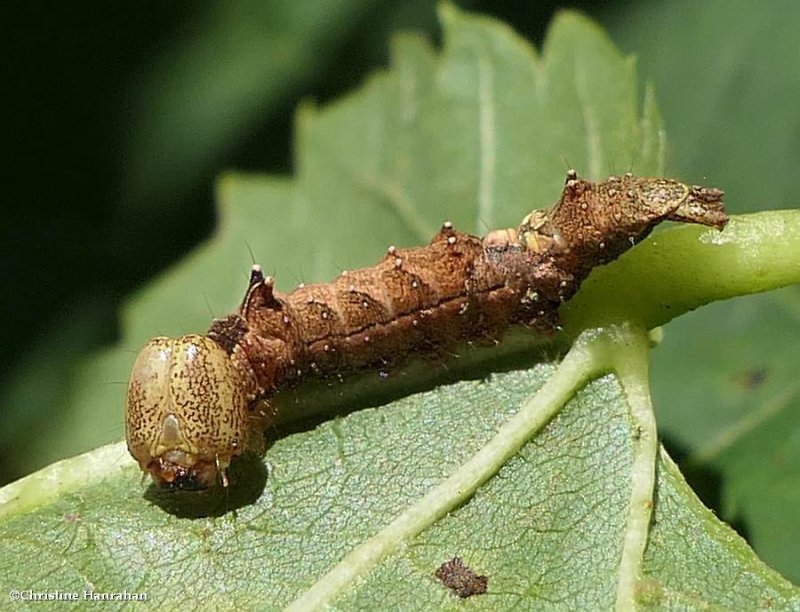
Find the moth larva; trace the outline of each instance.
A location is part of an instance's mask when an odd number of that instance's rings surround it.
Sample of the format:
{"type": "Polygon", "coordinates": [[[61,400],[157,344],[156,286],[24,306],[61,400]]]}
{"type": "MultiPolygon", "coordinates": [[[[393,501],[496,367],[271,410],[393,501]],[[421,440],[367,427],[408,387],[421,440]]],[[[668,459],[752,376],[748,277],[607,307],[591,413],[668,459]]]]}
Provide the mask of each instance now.
{"type": "Polygon", "coordinates": [[[517,228],[496,230],[481,238],[459,232],[446,222],[428,245],[409,249],[389,248],[383,260],[373,267],[344,273],[330,283],[300,286],[288,295],[275,292],[271,278],[254,265],[246,294],[238,312],[213,322],[207,334],[153,339],[142,349],[133,367],[127,394],[126,427],[128,450],[160,487],[199,490],[219,483],[227,487],[226,469],[233,458],[248,450],[263,452],[263,431],[272,418],[268,398],[305,378],[331,376],[400,361],[413,354],[426,355],[458,342],[500,337],[509,324],[524,324],[542,330],[555,329],[558,306],[573,295],[592,268],[611,261],[645,237],[660,221],[671,220],[723,227],[727,221],[720,189],[691,187],[670,179],[635,177],[629,174],[599,182],[583,180],[570,170],[560,200],[551,210],[531,212],[517,228]]]}

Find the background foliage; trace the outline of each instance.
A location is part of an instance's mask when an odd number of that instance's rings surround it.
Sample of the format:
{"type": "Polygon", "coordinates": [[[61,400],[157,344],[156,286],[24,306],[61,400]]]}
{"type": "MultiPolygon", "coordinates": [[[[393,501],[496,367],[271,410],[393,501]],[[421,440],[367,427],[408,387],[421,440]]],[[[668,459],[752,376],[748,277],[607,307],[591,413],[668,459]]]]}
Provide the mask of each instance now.
{"type": "MultiPolygon", "coordinates": [[[[59,458],[122,436],[121,426],[111,430],[83,422],[84,439],[63,435],[71,415],[57,413],[74,392],[75,366],[80,357],[115,339],[117,306],[126,295],[209,234],[213,225],[212,190],[214,177],[227,168],[290,171],[293,108],[305,96],[323,103],[354,86],[387,60],[389,33],[412,27],[437,38],[434,3],[342,0],[324,3],[282,1],[260,3],[171,5],[115,4],[111,9],[6,5],[3,21],[14,93],[9,135],[11,188],[2,216],[2,271],[7,294],[1,305],[4,325],[1,402],[2,480],[11,479],[59,458]]],[[[691,2],[690,1],[586,3],[583,9],[605,26],[622,50],[639,54],[639,74],[652,80],[670,139],[669,173],[687,180],[723,186],[733,212],[794,206],[794,170],[800,162],[800,120],[793,105],[800,95],[800,52],[795,39],[800,9],[795,3],[691,2]]],[[[796,289],[710,307],[669,326],[663,345],[654,354],[653,385],[661,432],[705,500],[749,537],[761,555],[790,578],[800,581],[800,560],[790,544],[800,538],[789,509],[800,503],[800,403],[794,373],[798,350],[787,330],[797,326],[800,298],[796,289]]],[[[499,16],[538,44],[555,6],[551,3],[458,3],[499,16]]]]}

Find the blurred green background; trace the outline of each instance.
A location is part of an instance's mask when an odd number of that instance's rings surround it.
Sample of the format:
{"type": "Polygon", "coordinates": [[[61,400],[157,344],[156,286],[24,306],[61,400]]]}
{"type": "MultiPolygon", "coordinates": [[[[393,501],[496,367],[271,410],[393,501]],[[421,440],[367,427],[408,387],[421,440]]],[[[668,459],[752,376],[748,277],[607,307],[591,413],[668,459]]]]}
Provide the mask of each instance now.
{"type": "MultiPolygon", "coordinates": [[[[435,2],[429,0],[309,0],[211,3],[118,2],[98,5],[6,2],[0,10],[7,73],[6,184],[8,187],[0,223],[3,341],[0,349],[0,485],[43,465],[43,458],[26,453],[25,440],[48,430],[50,416],[68,404],[73,372],[81,358],[118,337],[118,307],[129,295],[211,234],[214,226],[213,179],[227,168],[271,173],[292,173],[292,123],[295,106],[306,97],[322,103],[345,94],[386,63],[393,31],[415,30],[439,41],[435,2]]],[[[800,5],[790,0],[756,3],[745,0],[608,2],[457,1],[461,7],[499,17],[538,46],[554,12],[560,8],[578,8],[600,22],[625,53],[636,53],[641,81],[653,83],[669,136],[669,174],[724,187],[732,212],[794,207],[797,169],[800,168],[800,5]]],[[[688,387],[683,382],[704,368],[713,369],[714,353],[701,354],[702,367],[687,357],[709,342],[697,338],[698,319],[669,326],[666,342],[654,357],[654,396],[658,407],[674,402],[676,412],[698,409],[703,384],[688,387]]],[[[659,412],[663,432],[672,451],[679,456],[696,450],[699,442],[678,422],[659,412]]],[[[747,318],[747,307],[698,315],[759,338],[758,326],[747,318]]],[[[717,475],[697,472],[695,483],[707,503],[724,506],[717,475]]],[[[760,362],[747,362],[753,380],[771,376],[767,361],[780,361],[780,329],[760,362]]],[[[783,293],[784,314],[796,325],[800,302],[796,293],[783,293]]],[[[57,458],[75,452],[68,439],[50,453],[57,458]]],[[[728,508],[728,520],[741,519],[740,531],[748,533],[747,519],[728,508]]],[[[119,432],[97,431],[97,443],[121,437],[119,432]]],[[[784,571],[800,575],[800,562],[794,557],[784,571]]],[[[780,428],[800,429],[795,418],[780,428]]]]}

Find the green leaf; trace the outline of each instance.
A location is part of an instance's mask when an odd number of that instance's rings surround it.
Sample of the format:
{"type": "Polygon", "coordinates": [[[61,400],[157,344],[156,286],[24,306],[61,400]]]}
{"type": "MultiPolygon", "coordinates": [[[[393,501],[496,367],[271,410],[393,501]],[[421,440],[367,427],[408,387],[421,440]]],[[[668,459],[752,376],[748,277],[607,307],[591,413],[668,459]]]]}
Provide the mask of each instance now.
{"type": "MultiPolygon", "coordinates": [[[[650,413],[641,331],[634,327],[603,353],[597,340],[579,341],[558,369],[532,350],[505,363],[500,349],[478,379],[462,381],[325,422],[312,431],[278,437],[266,454],[267,473],[260,461],[240,462],[231,475],[237,486],[215,495],[164,494],[139,484],[140,474],[120,443],[53,466],[0,491],[0,578],[14,589],[145,592],[163,608],[186,606],[186,585],[191,585],[193,606],[229,608],[286,606],[320,579],[338,607],[461,607],[461,603],[432,577],[437,566],[456,555],[489,579],[489,592],[468,602],[477,607],[607,608],[620,603],[620,588],[652,607],[787,607],[800,605],[800,592],[757,559],[743,541],[702,507],[663,453],[657,463],[655,521],[647,541],[649,505],[632,503],[654,467],[656,442],[641,420],[650,413]],[[338,575],[351,577],[337,584],[325,574],[353,550],[366,553],[338,575]],[[381,529],[421,507],[425,518],[396,532],[381,529]],[[526,431],[508,427],[531,412],[541,418],[526,431]],[[472,479],[465,488],[450,487],[450,478],[465,474],[472,479]],[[427,496],[443,488],[446,495],[436,511],[427,496]],[[561,404],[547,393],[573,398],[555,418],[561,404]],[[484,476],[470,474],[477,457],[484,476]],[[611,371],[582,388],[583,380],[611,371]],[[489,366],[510,371],[488,375],[489,366]]],[[[131,302],[125,314],[125,348],[135,349],[150,336],[203,330],[210,316],[232,310],[240,298],[249,265],[248,244],[285,289],[298,280],[324,280],[342,269],[371,263],[389,242],[406,246],[427,238],[444,218],[471,230],[513,225],[532,207],[549,205],[559,193],[564,158],[595,178],[633,164],[641,174],[660,172],[663,147],[661,124],[651,94],[639,112],[632,61],[621,56],[596,27],[575,14],[563,13],[552,27],[541,58],[503,25],[442,7],[446,46],[438,56],[423,40],[406,36],[396,42],[391,70],[376,76],[354,95],[324,109],[303,108],[299,121],[298,175],[295,181],[229,175],[219,182],[221,229],[210,243],[131,302]]],[[[692,279],[705,284],[723,272],[730,257],[769,255],[780,246],[740,240],[745,233],[761,237],[776,223],[784,223],[791,254],[797,252],[798,215],[775,213],[734,221],[732,245],[687,228],[658,234],[640,252],[677,252],[677,274],[689,287],[672,293],[675,314],[708,300],[776,286],[786,280],[761,283],[744,267],[734,290],[692,294],[692,279]],[[705,270],[679,273],[688,260],[712,255],[705,270]]],[[[86,363],[77,382],[71,421],[58,424],[60,437],[94,428],[107,438],[119,437],[124,387],[97,383],[126,378],[133,356],[121,347],[86,363]]],[[[646,318],[599,296],[571,306],[576,321],[610,323],[627,312],[635,322],[664,323],[672,314],[646,318]],[[592,306],[609,306],[612,318],[591,319],[592,306]]],[[[393,395],[404,395],[431,382],[410,369],[395,375],[393,395]]],[[[45,433],[29,441],[32,456],[47,457],[45,433]]],[[[613,294],[633,278],[624,274],[604,287],[613,294]]],[[[663,278],[644,278],[639,288],[664,288],[663,278]]],[[[636,250],[616,267],[637,271],[636,250]]],[[[643,298],[644,312],[657,312],[664,304],[643,298]]],[[[327,390],[328,397],[352,393],[350,384],[327,390]]],[[[305,399],[330,408],[319,389],[305,399]]],[[[371,404],[365,392],[349,408],[371,404]]],[[[798,267],[783,263],[794,283],[798,267]]]]}

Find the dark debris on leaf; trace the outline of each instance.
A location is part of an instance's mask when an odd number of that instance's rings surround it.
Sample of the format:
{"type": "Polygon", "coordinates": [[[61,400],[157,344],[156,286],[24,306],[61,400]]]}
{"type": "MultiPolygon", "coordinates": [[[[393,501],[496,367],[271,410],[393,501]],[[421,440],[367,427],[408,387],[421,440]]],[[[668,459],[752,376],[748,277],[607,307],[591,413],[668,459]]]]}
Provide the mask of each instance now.
{"type": "Polygon", "coordinates": [[[445,562],[436,570],[435,575],[439,580],[455,594],[462,598],[466,598],[472,596],[486,593],[488,585],[488,577],[476,575],[459,557],[455,557],[445,562]]]}

